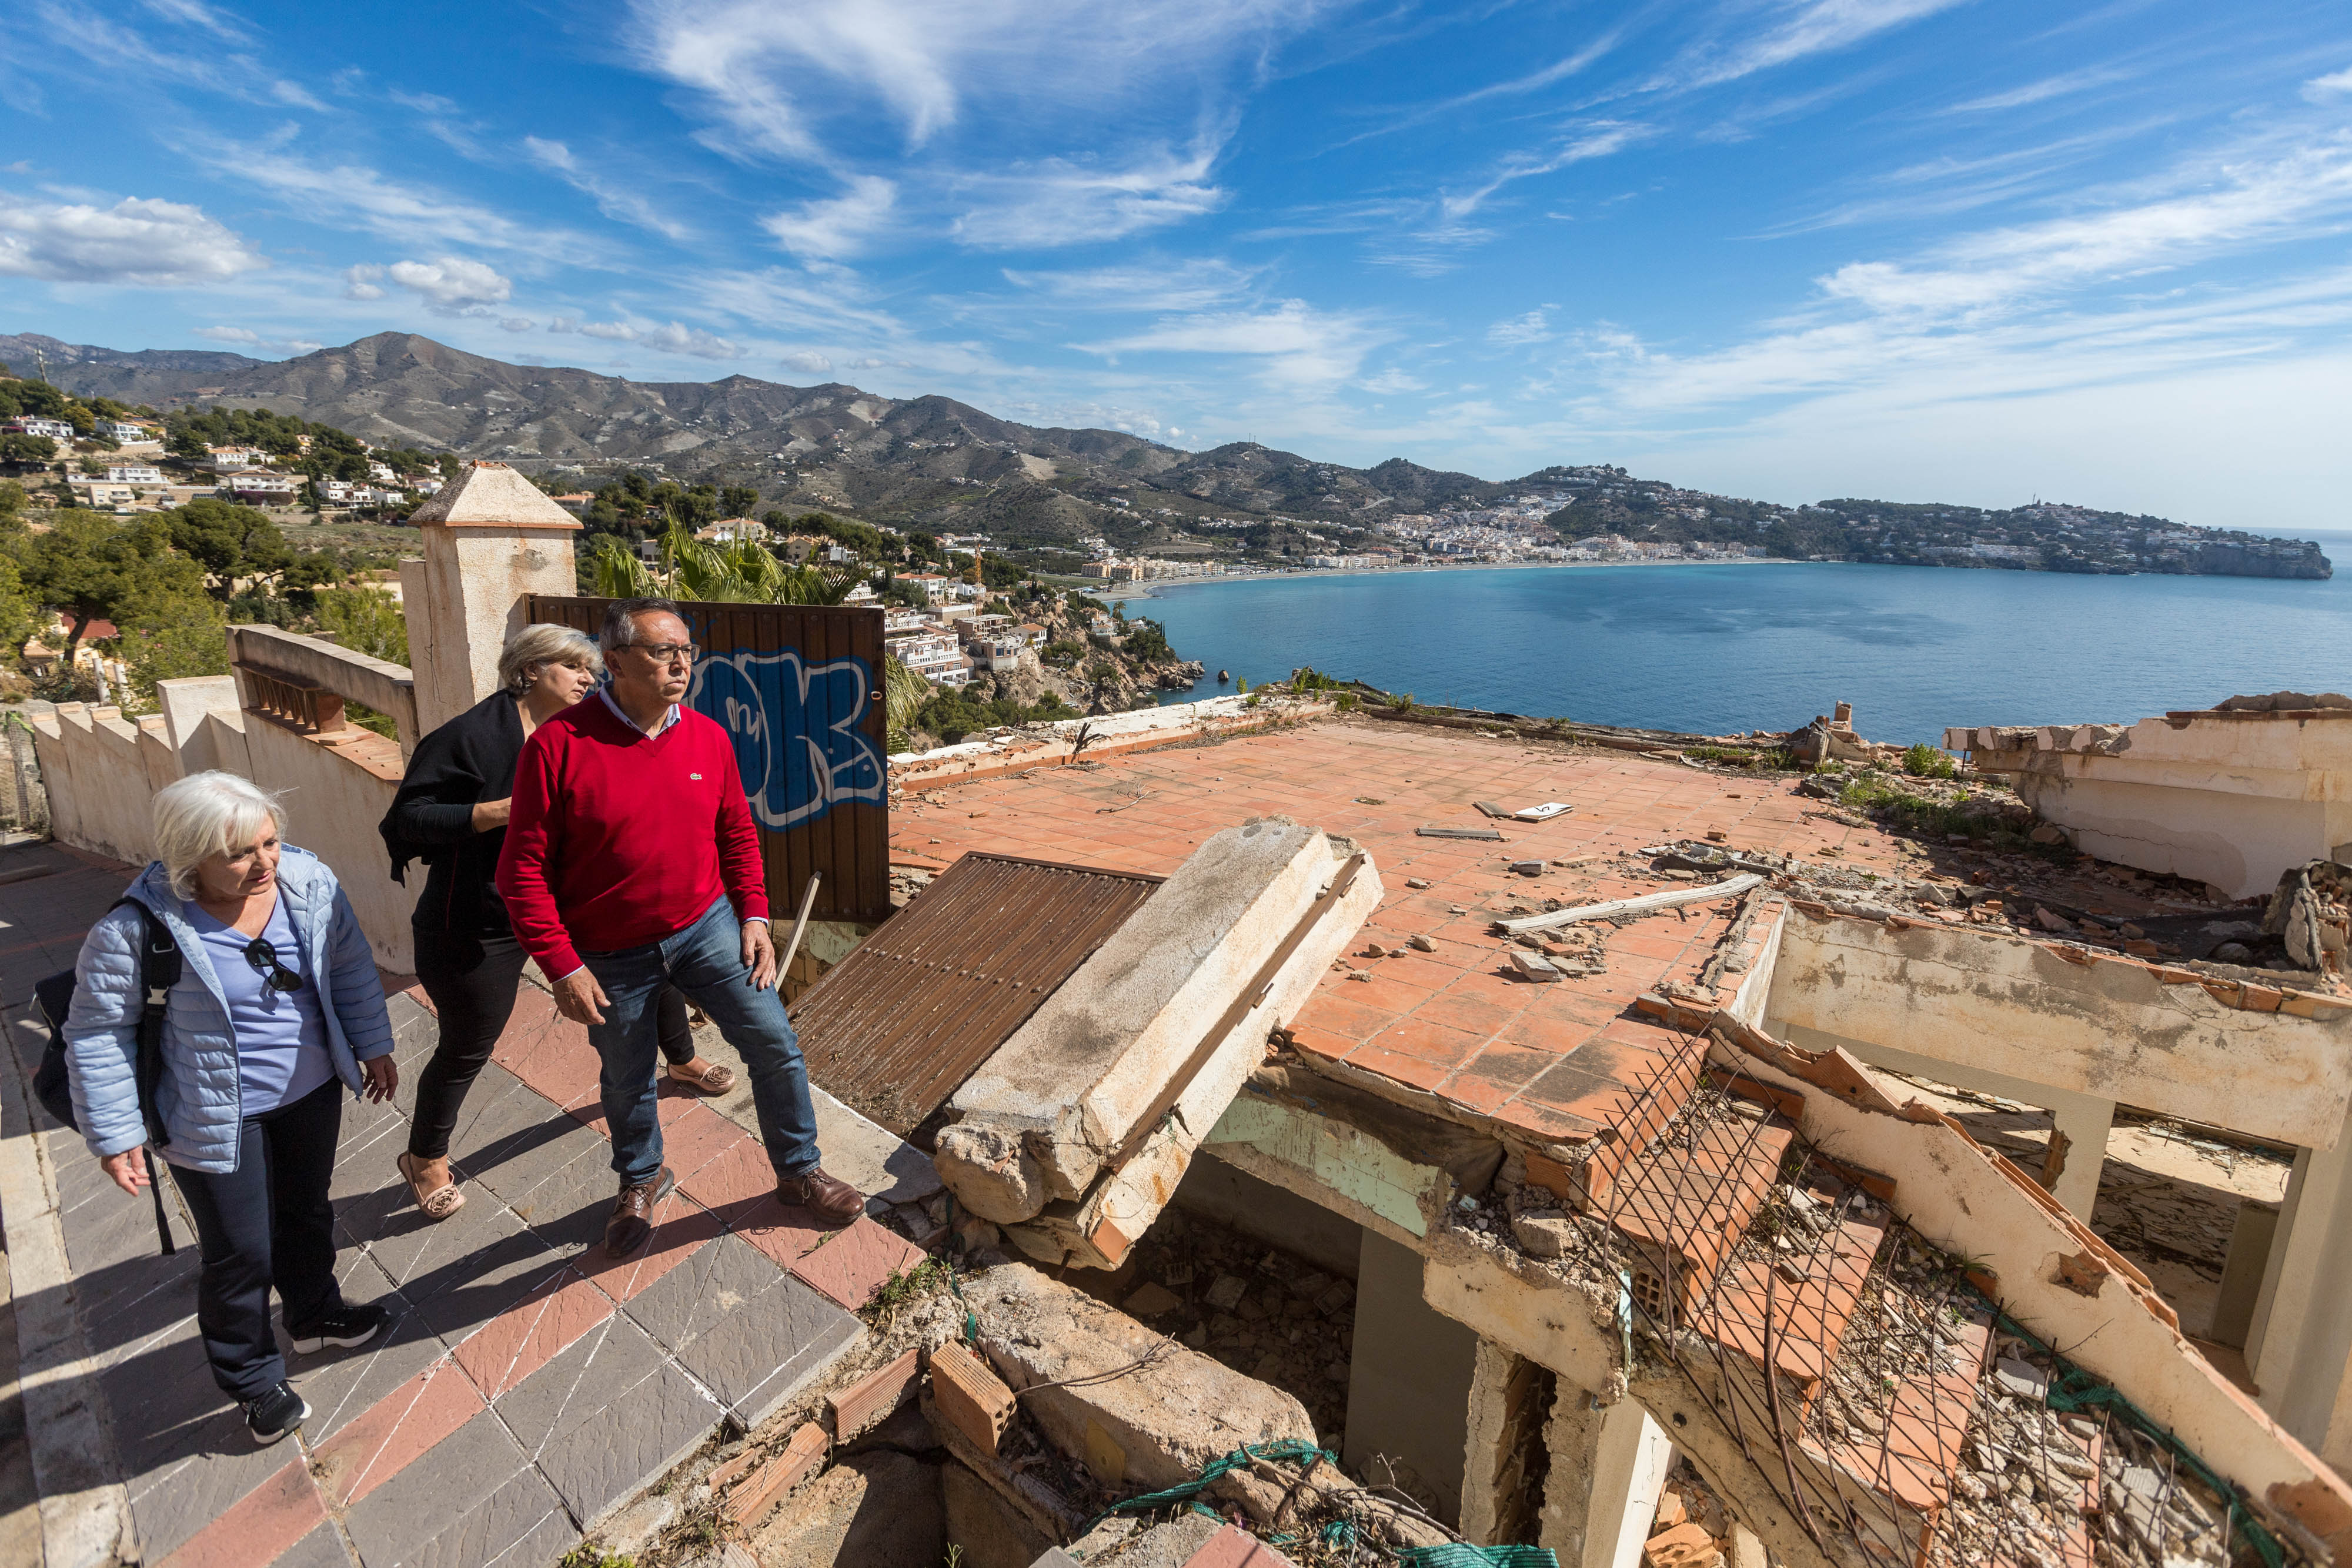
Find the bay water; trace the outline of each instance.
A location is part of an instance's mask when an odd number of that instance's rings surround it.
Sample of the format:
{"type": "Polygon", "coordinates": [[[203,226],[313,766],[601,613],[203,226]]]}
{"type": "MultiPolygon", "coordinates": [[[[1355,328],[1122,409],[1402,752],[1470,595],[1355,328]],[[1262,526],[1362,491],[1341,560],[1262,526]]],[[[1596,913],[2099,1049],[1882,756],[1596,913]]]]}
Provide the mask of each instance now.
{"type": "Polygon", "coordinates": [[[1209,677],[1171,702],[1235,690],[1214,680],[1221,667],[1255,685],[1286,678],[1298,665],[1413,695],[1416,700],[1601,723],[1708,733],[1795,727],[1843,699],[1854,703],[1856,728],[1874,740],[1937,742],[1945,726],[2122,722],[2270,690],[2352,691],[2352,532],[2316,534],[2340,574],[2326,581],[2148,575],[2120,577],[1831,563],[1453,569],[1161,583],[1128,611],[1160,620],[1179,653],[1206,664],[1209,677]]]}

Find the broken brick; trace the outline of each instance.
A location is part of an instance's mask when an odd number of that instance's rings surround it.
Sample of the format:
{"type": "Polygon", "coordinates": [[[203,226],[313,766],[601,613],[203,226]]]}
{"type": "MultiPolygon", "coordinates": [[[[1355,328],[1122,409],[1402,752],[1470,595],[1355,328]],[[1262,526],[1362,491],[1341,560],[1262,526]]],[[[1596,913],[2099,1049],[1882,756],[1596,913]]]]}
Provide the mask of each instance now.
{"type": "Polygon", "coordinates": [[[1011,1390],[998,1375],[960,1342],[950,1342],[932,1352],[929,1367],[933,1399],[941,1416],[983,1452],[993,1455],[1013,1415],[1016,1402],[1011,1390]]]}

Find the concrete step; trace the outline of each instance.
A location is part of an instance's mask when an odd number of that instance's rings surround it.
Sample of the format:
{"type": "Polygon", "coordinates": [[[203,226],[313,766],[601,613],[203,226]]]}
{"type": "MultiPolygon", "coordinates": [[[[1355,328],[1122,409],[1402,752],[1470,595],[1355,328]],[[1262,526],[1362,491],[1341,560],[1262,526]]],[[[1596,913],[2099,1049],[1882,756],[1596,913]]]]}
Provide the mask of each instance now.
{"type": "Polygon", "coordinates": [[[1921,1566],[1950,1497],[1991,1335],[1990,1320],[1974,1315],[1958,1326],[1944,1370],[1899,1378],[1887,1401],[1885,1433],[1824,1445],[1809,1437],[1798,1443],[1798,1456],[1853,1505],[1853,1518],[1864,1524],[1866,1536],[1889,1548],[1900,1543],[1906,1560],[1921,1566]]]}
{"type": "Polygon", "coordinates": [[[1885,1229],[1884,1222],[1848,1218],[1831,1226],[1817,1251],[1737,1261],[1727,1273],[1697,1325],[1725,1346],[1738,1351],[1761,1366],[1766,1359],[1768,1312],[1772,1365],[1780,1374],[1800,1384],[1807,1405],[1838,1355],[1885,1229]]]}
{"type": "Polygon", "coordinates": [[[1757,1106],[1696,1140],[1689,1148],[1669,1140],[1622,1168],[1611,1186],[1611,1200],[1601,1211],[1647,1257],[1648,1266],[1635,1265],[1633,1284],[1635,1302],[1654,1320],[1671,1314],[1674,1322],[1702,1323],[1705,1302],[1733,1249],[1763,1207],[1796,1133],[1785,1120],[1757,1106]]]}

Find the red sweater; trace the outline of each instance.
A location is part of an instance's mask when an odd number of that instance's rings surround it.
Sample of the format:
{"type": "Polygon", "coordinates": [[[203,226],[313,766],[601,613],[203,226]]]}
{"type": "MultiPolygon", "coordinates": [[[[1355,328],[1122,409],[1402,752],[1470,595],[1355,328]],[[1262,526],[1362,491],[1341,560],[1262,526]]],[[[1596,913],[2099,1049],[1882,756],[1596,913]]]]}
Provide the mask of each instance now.
{"type": "Polygon", "coordinates": [[[593,695],[540,726],[524,747],[514,781],[510,820],[495,879],[518,938],[551,980],[581,968],[577,948],[610,952],[663,940],[693,924],[724,893],[741,919],[769,915],[758,836],[741,786],[731,742],[719,724],[688,708],[657,737],[648,737],[614,714],[600,695],[593,695]]]}

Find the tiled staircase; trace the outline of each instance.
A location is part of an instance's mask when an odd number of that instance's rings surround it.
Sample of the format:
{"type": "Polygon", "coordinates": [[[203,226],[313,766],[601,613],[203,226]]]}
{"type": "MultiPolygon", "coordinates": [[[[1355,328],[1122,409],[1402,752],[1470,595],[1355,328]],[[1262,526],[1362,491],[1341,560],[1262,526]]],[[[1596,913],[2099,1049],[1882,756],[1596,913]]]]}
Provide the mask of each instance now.
{"type": "Polygon", "coordinates": [[[1890,1183],[1819,1158],[1797,1141],[1798,1096],[1721,1072],[1696,1049],[1664,1067],[1626,1105],[1613,1139],[1596,1150],[1569,1201],[1608,1220],[1630,1244],[1632,1291],[1641,1321],[1696,1334],[1717,1364],[1719,1385],[1742,1410],[1741,1439],[1751,1459],[1785,1500],[1793,1487],[1820,1529],[1848,1535],[1865,1561],[1922,1568],[1952,1498],[1992,1332],[1972,1295],[1952,1296],[1950,1268],[1935,1268],[1892,1213],[1890,1183]]]}

